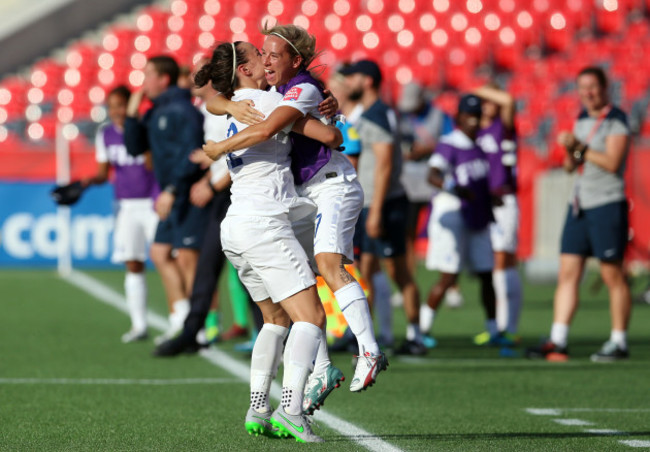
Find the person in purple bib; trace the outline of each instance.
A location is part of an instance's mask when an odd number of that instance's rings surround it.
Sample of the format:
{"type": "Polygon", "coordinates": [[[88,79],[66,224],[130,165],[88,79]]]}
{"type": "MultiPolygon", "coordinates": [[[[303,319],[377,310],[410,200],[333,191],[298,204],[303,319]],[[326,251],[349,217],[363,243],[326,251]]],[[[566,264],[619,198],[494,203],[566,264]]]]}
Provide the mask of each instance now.
{"type": "MultiPolygon", "coordinates": [[[[517,187],[517,144],[514,120],[515,110],[515,101],[509,93],[492,84],[486,84],[473,92],[482,99],[481,129],[478,134],[477,142],[486,155],[490,165],[489,179],[491,192],[500,198],[501,202],[493,208],[495,220],[490,229],[495,261],[493,276],[497,307],[497,327],[513,345],[519,340],[517,333],[522,301],[522,287],[517,265],[516,257],[519,216],[519,209],[516,195],[517,187]]],[[[486,343],[490,338],[488,334],[483,333],[475,338],[476,343],[486,343]]]]}
{"type": "Polygon", "coordinates": [[[80,180],[82,186],[99,185],[108,181],[110,168],[114,169],[114,190],[118,205],[118,211],[115,223],[114,238],[113,262],[124,262],[127,269],[124,286],[131,322],[131,329],[122,336],[122,342],[127,343],[147,338],[147,288],[145,276],[145,265],[148,245],[152,242],[158,221],[153,201],[160,191],[151,167],[150,155],[146,154],[135,157],[128,154],[124,142],[123,132],[130,91],[124,86],[118,86],[109,93],[106,100],[110,122],[99,129],[96,135],[96,157],[98,168],[96,175],[80,180]]]}
{"type": "MultiPolygon", "coordinates": [[[[377,343],[365,293],[359,284],[343,265],[354,262],[353,241],[355,226],[363,205],[363,191],[358,181],[356,172],[347,158],[339,152],[333,151],[319,142],[291,132],[292,148],[292,170],[298,194],[312,200],[318,207],[316,221],[302,221],[294,223],[295,234],[307,252],[313,256],[318,270],[334,294],[350,328],[357,338],[359,349],[359,357],[350,388],[354,392],[363,390],[373,384],[379,372],[386,369],[388,362],[377,343]]],[[[327,120],[318,108],[326,97],[322,84],[309,73],[308,67],[317,56],[315,38],[299,27],[292,25],[277,25],[263,29],[266,36],[262,51],[266,82],[284,96],[278,106],[268,118],[219,143],[207,143],[204,147],[212,156],[245,148],[269,139],[289,125],[308,114],[323,121],[327,120]]],[[[308,382],[303,409],[310,414],[321,405],[329,394],[344,378],[342,372],[330,363],[324,331],[313,373],[308,382]]],[[[228,113],[245,123],[247,115],[240,115],[237,108],[217,98],[207,106],[212,114],[228,113]]]]}
{"type": "Polygon", "coordinates": [[[434,198],[432,215],[429,224],[429,246],[427,252],[426,267],[430,270],[438,270],[442,275],[430,291],[426,304],[422,306],[420,316],[421,328],[423,332],[431,331],[436,311],[448,288],[455,284],[462,268],[468,267],[479,277],[481,284],[481,297],[486,315],[486,327],[490,334],[492,343],[498,345],[500,337],[495,321],[495,295],[492,282],[493,254],[490,238],[489,226],[493,219],[491,194],[489,184],[489,164],[486,156],[476,142],[481,114],[481,99],[474,95],[465,95],[460,99],[456,119],[457,129],[441,138],[429,162],[430,169],[429,182],[440,190],[434,198]]]}

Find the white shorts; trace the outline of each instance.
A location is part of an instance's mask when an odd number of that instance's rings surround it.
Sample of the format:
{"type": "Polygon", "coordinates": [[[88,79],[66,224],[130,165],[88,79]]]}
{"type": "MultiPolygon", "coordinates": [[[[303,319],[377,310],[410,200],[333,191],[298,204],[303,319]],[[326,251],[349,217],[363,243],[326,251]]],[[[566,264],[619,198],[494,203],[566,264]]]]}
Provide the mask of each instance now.
{"type": "Polygon", "coordinates": [[[515,194],[503,195],[503,206],[495,207],[493,211],[495,218],[495,223],[491,224],[490,233],[493,250],[496,252],[516,253],[518,242],[518,238],[519,208],[515,194]]]}
{"type": "Polygon", "coordinates": [[[362,188],[358,181],[356,172],[346,156],[337,151],[332,151],[332,158],[315,176],[306,183],[296,188],[299,195],[311,199],[317,206],[317,212],[314,226],[307,225],[303,222],[295,222],[294,227],[296,235],[302,244],[307,248],[308,236],[313,239],[313,252],[315,256],[321,253],[334,253],[343,255],[350,264],[354,261],[353,240],[356,223],[363,206],[364,197],[362,188]]]}
{"type": "Polygon", "coordinates": [[[142,262],[146,261],[148,249],[154,238],[159,219],[154,210],[154,203],[152,199],[146,198],[139,199],[125,199],[119,200],[117,217],[116,217],[113,241],[114,241],[114,248],[112,256],[112,262],[117,263],[121,263],[129,261],[138,261],[142,262]]]}
{"type": "Polygon", "coordinates": [[[439,199],[441,195],[434,197],[432,214],[428,226],[429,241],[426,259],[426,267],[430,270],[437,270],[444,273],[459,274],[462,269],[466,268],[476,273],[492,271],[494,264],[494,258],[490,240],[489,227],[479,231],[472,230],[466,227],[460,211],[459,206],[449,205],[439,199]]]}
{"type": "Polygon", "coordinates": [[[251,216],[226,216],[221,225],[221,241],[225,255],[237,270],[239,277],[254,301],[258,302],[270,298],[275,304],[317,283],[310,267],[307,256],[295,236],[287,218],[251,216]]]}

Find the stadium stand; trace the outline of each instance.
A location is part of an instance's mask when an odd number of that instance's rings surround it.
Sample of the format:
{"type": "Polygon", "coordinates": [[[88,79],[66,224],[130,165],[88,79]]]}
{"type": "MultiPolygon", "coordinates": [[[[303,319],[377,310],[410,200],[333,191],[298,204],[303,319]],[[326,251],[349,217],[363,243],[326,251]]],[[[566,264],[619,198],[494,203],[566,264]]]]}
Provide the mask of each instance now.
{"type": "Polygon", "coordinates": [[[265,21],[291,22],[309,29],[325,52],[321,57],[324,78],[335,63],[367,57],[378,58],[387,77],[385,95],[395,100],[403,85],[415,79],[440,91],[437,104],[452,113],[459,92],[468,90],[495,76],[518,100],[517,126],[521,139],[522,256],[532,253],[534,179],[540,172],[558,166],[563,152],[553,143],[558,130],[571,126],[579,107],[573,88],[576,72],[588,63],[602,65],[612,77],[613,101],[630,113],[630,123],[639,136],[635,141],[636,159],[644,160],[650,145],[650,85],[648,77],[650,62],[643,50],[650,48],[650,30],[647,0],[537,0],[528,3],[511,0],[468,0],[460,3],[447,0],[336,0],[328,3],[312,0],[229,1],[221,0],[177,0],[152,4],[135,11],[128,20],[115,21],[98,32],[95,40],[79,40],[33,65],[26,75],[8,76],[0,82],[0,154],[7,163],[0,171],[0,178],[23,177],[25,152],[37,152],[39,162],[28,174],[53,177],[54,165],[51,149],[57,125],[62,123],[64,135],[71,140],[74,170],[93,165],[92,139],[96,126],[107,118],[102,104],[107,91],[120,82],[139,88],[147,57],[162,53],[172,54],[180,63],[190,65],[220,40],[247,40],[261,45],[259,26],[265,21]]]}

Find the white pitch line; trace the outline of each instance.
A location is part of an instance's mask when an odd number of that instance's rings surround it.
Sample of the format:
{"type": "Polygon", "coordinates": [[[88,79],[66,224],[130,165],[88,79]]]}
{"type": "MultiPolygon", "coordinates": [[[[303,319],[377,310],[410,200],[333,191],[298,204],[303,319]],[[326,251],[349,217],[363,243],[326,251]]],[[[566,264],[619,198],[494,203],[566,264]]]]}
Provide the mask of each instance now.
{"type": "Polygon", "coordinates": [[[630,447],[637,448],[650,448],[650,441],[642,440],[622,440],[618,442],[620,443],[630,447]]]}
{"type": "Polygon", "coordinates": [[[585,426],[594,425],[594,423],[587,421],[579,419],[553,419],[553,421],[557,423],[562,425],[573,426],[585,426]]]}
{"type": "Polygon", "coordinates": [[[166,385],[186,385],[209,384],[230,384],[234,383],[241,384],[241,379],[215,378],[197,378],[175,379],[107,379],[85,378],[81,379],[63,378],[52,378],[48,379],[36,378],[0,378],[0,384],[19,385],[36,385],[40,384],[49,385],[155,385],[163,386],[166,385]]]}
{"type": "Polygon", "coordinates": [[[650,413],[650,409],[645,409],[641,408],[637,409],[602,408],[528,408],[524,409],[530,414],[537,415],[551,415],[556,416],[566,412],[593,412],[626,413],[643,413],[645,412],[650,413]]]}
{"type": "Polygon", "coordinates": [[[536,415],[553,416],[557,416],[562,414],[562,411],[558,409],[535,408],[526,408],[526,412],[530,414],[536,415]]]}
{"type": "Polygon", "coordinates": [[[612,429],[585,429],[584,431],[587,433],[603,435],[626,435],[629,433],[621,431],[612,429]]]}
{"type": "MultiPolygon", "coordinates": [[[[321,409],[316,413],[315,418],[340,434],[347,437],[359,445],[373,452],[401,452],[401,450],[359,427],[321,409]]],[[[125,298],[120,294],[108,286],[84,273],[73,271],[67,276],[61,276],[64,280],[90,294],[99,300],[127,314],[128,310],[125,298]]],[[[199,354],[205,359],[233,375],[244,382],[248,383],[250,376],[250,367],[215,348],[201,350],[199,354]]],[[[148,324],[155,329],[163,331],[167,328],[167,322],[164,316],[148,311],[148,324]]],[[[278,401],[281,397],[281,387],[274,382],[270,395],[278,401]]]]}

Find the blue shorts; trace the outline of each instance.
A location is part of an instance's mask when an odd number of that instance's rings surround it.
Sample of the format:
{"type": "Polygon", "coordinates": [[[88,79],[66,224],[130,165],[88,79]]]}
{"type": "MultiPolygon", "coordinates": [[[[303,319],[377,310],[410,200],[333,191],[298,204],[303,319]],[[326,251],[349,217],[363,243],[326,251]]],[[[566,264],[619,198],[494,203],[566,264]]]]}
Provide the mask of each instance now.
{"type": "Polygon", "coordinates": [[[384,233],[382,237],[375,239],[369,237],[365,230],[365,226],[368,215],[368,208],[364,208],[361,213],[358,224],[358,228],[361,232],[360,245],[361,253],[369,253],[382,258],[392,258],[401,256],[406,254],[406,237],[408,222],[409,202],[405,195],[404,197],[386,200],[382,208],[382,226],[384,233]]]}
{"type": "Polygon", "coordinates": [[[628,201],[620,201],[589,209],[582,209],[577,216],[573,215],[570,205],[562,234],[561,245],[561,253],[578,255],[586,257],[593,256],[602,261],[616,262],[623,259],[628,240],[628,201]]]}
{"type": "Polygon", "coordinates": [[[187,200],[183,199],[176,199],[169,216],[165,221],[159,221],[154,240],[154,243],[158,243],[171,244],[174,249],[199,249],[201,246],[210,208],[210,204],[204,208],[196,207],[187,200]]]}

